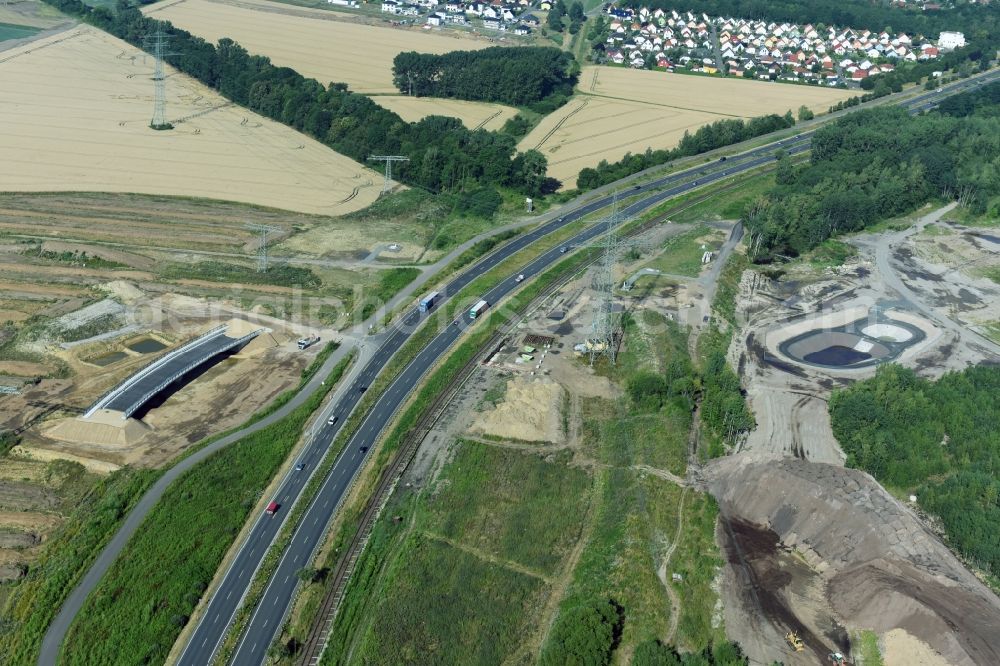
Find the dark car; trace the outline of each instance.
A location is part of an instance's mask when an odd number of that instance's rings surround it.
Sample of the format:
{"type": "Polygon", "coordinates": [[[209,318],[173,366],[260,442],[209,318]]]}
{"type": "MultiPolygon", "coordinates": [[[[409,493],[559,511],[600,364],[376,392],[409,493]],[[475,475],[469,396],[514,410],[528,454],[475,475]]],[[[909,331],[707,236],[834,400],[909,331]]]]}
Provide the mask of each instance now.
{"type": "Polygon", "coordinates": [[[365,446],[359,448],[362,453],[366,453],[367,452],[369,447],[365,446]]]}
{"type": "Polygon", "coordinates": [[[727,156],[722,156],[719,160],[720,162],[724,162],[727,161],[727,156]]]}
{"type": "Polygon", "coordinates": [[[364,393],[368,388],[368,386],[361,386],[359,389],[359,393],[364,393]]]}
{"type": "Polygon", "coordinates": [[[297,471],[301,471],[304,469],[305,465],[301,463],[300,463],[295,466],[295,470],[297,471]]]}

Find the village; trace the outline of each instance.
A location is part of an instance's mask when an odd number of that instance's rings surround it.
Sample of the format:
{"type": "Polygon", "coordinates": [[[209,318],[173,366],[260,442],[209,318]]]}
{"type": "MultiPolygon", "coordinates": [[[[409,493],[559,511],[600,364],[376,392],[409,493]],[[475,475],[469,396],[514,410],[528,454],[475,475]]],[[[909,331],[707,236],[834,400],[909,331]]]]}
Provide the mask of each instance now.
{"type": "MultiPolygon", "coordinates": [[[[387,14],[405,17],[425,17],[426,27],[457,26],[472,26],[474,21],[484,29],[505,32],[509,31],[516,35],[523,36],[529,35],[540,23],[539,17],[526,13],[532,3],[528,0],[494,0],[490,2],[464,2],[460,0],[449,0],[445,2],[438,0],[382,0],[381,11],[387,14]]],[[[551,9],[550,0],[542,0],[538,8],[544,11],[551,9]]]]}
{"type": "Polygon", "coordinates": [[[602,51],[605,62],[639,69],[682,70],[706,74],[837,86],[856,84],[870,76],[893,71],[899,63],[931,61],[942,53],[965,45],[964,34],[955,32],[941,32],[936,43],[922,36],[808,24],[804,25],[719,17],[668,10],[609,6],[606,11],[609,21],[606,43],[595,47],[595,53],[602,51]]]}

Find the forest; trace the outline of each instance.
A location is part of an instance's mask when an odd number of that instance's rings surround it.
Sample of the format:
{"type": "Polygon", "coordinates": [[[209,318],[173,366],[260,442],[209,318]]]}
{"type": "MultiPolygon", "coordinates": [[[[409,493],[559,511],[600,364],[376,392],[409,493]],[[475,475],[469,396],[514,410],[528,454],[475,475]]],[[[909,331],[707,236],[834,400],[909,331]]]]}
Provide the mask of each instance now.
{"type": "Polygon", "coordinates": [[[580,171],[577,181],[577,188],[586,191],[617,180],[651,167],[663,164],[682,157],[695,155],[793,126],[795,121],[790,111],[783,115],[771,114],[746,120],[736,119],[724,119],[700,127],[692,134],[685,132],[677,147],[664,150],[647,149],[644,153],[627,154],[619,161],[612,163],[602,160],[596,168],[585,168],[580,171]]]}
{"type": "Polygon", "coordinates": [[[847,464],[867,471],[888,487],[917,494],[920,507],[940,517],[952,545],[965,557],[993,574],[1000,572],[1000,479],[996,476],[1000,465],[1000,434],[995,425],[1000,417],[1000,367],[979,366],[947,374],[934,382],[917,377],[914,371],[893,365],[882,366],[874,377],[834,393],[829,403],[833,431],[847,455],[847,464]]]}
{"type": "Polygon", "coordinates": [[[571,95],[578,78],[579,66],[569,53],[553,47],[492,47],[481,50],[455,51],[440,55],[418,53],[413,51],[400,53],[393,59],[393,83],[403,94],[452,98],[473,101],[497,102],[514,106],[531,106],[535,111],[546,113],[560,106],[571,95]]]}
{"type": "Polygon", "coordinates": [[[44,0],[67,14],[74,15],[140,48],[144,38],[161,28],[169,38],[171,49],[179,54],[166,57],[168,63],[212,88],[234,102],[313,137],[337,151],[365,164],[371,154],[406,155],[410,161],[396,172],[399,180],[434,192],[457,191],[473,186],[508,187],[533,196],[556,190],[559,184],[546,176],[546,158],[536,151],[516,152],[516,138],[502,133],[466,129],[458,119],[434,115],[409,124],[364,96],[349,91],[345,83],[322,84],[286,67],[276,67],[267,57],[252,55],[231,39],[223,38],[215,45],[166,23],[143,16],[139,9],[121,0],[113,10],[103,6],[91,8],[79,0],[44,0]]]}
{"type": "Polygon", "coordinates": [[[887,107],[861,111],[818,129],[813,137],[810,162],[798,167],[787,158],[778,160],[775,189],[749,204],[744,216],[748,229],[761,240],[753,260],[763,263],[781,257],[796,257],[837,234],[859,231],[876,222],[908,212],[934,198],[960,198],[974,214],[1000,214],[1000,183],[994,176],[1000,163],[1000,118],[987,100],[995,98],[1000,82],[963,95],[938,111],[912,117],[903,109],[887,107]]]}

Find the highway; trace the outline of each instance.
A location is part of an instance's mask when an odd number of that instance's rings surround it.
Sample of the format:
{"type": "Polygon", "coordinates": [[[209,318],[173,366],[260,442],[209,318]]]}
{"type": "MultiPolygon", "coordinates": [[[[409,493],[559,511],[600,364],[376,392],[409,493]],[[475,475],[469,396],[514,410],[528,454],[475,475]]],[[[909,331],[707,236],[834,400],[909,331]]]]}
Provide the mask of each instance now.
{"type": "MultiPolygon", "coordinates": [[[[310,471],[319,463],[348,415],[372,381],[425,317],[430,319],[445,300],[517,252],[563,226],[612,204],[611,195],[587,204],[508,243],[448,283],[441,291],[442,298],[431,312],[423,315],[415,308],[406,312],[399,324],[387,331],[379,348],[365,366],[354,385],[335,408],[337,423],[325,427],[305,449],[300,460],[306,469],[288,473],[274,499],[283,506],[275,517],[261,515],[214,595],[178,662],[183,666],[209,665],[263,558],[282,525],[282,519],[306,484],[310,471]]],[[[298,584],[297,571],[310,564],[313,555],[343,497],[381,435],[383,429],[431,367],[473,323],[465,315],[450,323],[444,322],[443,328],[381,395],[341,453],[300,522],[238,644],[230,663],[241,666],[263,664],[269,647],[291,605],[298,584]]],[[[632,197],[659,190],[626,206],[621,212],[627,219],[666,200],[769,163],[779,147],[791,155],[809,150],[812,131],[719,161],[672,174],[622,192],[622,196],[632,197]]],[[[561,246],[555,247],[518,270],[487,293],[480,295],[493,307],[518,286],[514,279],[517,273],[531,279],[562,257],[561,246]]],[[[942,95],[937,91],[915,97],[902,105],[915,113],[931,108],[942,95]]],[[[604,225],[594,225],[564,243],[570,247],[582,245],[604,232],[604,225]]],[[[976,84],[972,79],[954,84],[959,90],[976,84]]]]}
{"type": "MultiPolygon", "coordinates": [[[[332,411],[336,423],[324,425],[300,453],[301,471],[289,470],[272,499],[281,505],[275,516],[260,514],[209,601],[178,661],[185,666],[211,663],[264,558],[299,496],[367,387],[426,318],[433,318],[441,303],[515,253],[564,226],[612,204],[612,196],[604,196],[507,243],[437,290],[443,295],[430,313],[422,314],[414,307],[408,310],[393,327],[373,339],[378,346],[347,391],[343,392],[332,411]]],[[[378,399],[335,462],[312,503],[308,506],[240,639],[231,663],[241,666],[263,664],[268,649],[288,611],[298,584],[297,571],[308,565],[340,503],[386,425],[438,358],[448,350],[471,323],[464,315],[453,322],[440,322],[441,330],[411,362],[378,399]]],[[[623,217],[635,215],[666,200],[770,163],[777,148],[793,155],[808,150],[812,131],[721,160],[682,171],[621,192],[626,198],[649,194],[623,208],[623,217]]],[[[522,272],[529,280],[563,257],[559,247],[552,248],[481,296],[494,306],[518,286],[513,277],[522,272]]],[[[926,110],[940,98],[942,92],[934,91],[902,103],[915,112],[926,110]]],[[[604,225],[594,225],[564,243],[571,247],[583,244],[604,232],[604,225]]],[[[972,79],[954,83],[955,91],[976,85],[972,79]]],[[[998,73],[991,72],[982,78],[995,79],[998,73]]],[[[42,663],[50,663],[43,652],[42,663]]]]}
{"type": "MultiPolygon", "coordinates": [[[[210,602],[178,663],[184,666],[209,664],[267,551],[282,525],[281,518],[307,483],[309,470],[317,466],[362,394],[424,318],[434,318],[434,313],[447,299],[515,253],[565,225],[612,204],[612,197],[603,197],[512,241],[441,288],[441,299],[430,313],[421,314],[415,307],[404,314],[399,324],[388,331],[379,347],[333,412],[338,422],[326,426],[306,448],[298,462],[306,467],[300,472],[290,472],[273,499],[282,506],[276,516],[261,515],[210,602]]],[[[269,647],[289,607],[298,582],[296,571],[307,566],[333,515],[384,428],[436,360],[453,345],[472,321],[465,316],[447,323],[381,395],[337,459],[312,504],[307,509],[240,641],[231,664],[263,664],[269,647]]],[[[795,137],[717,163],[674,174],[622,193],[630,197],[666,186],[663,190],[622,208],[623,217],[632,216],[663,201],[775,160],[772,153],[780,147],[793,154],[808,150],[808,140],[795,137]]],[[[518,273],[530,279],[564,256],[560,248],[581,245],[605,232],[605,225],[594,225],[532,261],[481,297],[494,306],[519,285],[514,279],[518,273]]]]}

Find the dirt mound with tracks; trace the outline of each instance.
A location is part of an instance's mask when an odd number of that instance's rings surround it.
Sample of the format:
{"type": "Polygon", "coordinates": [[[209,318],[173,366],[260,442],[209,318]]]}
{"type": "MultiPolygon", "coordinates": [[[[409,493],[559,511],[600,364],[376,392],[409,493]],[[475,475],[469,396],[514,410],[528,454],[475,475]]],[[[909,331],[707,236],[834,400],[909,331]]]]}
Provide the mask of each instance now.
{"type": "Polygon", "coordinates": [[[951,664],[1000,664],[1000,600],[960,563],[941,541],[926,529],[905,505],[893,498],[867,474],[833,465],[790,459],[765,461],[734,455],[710,465],[704,472],[710,489],[718,499],[723,518],[719,535],[727,555],[727,629],[747,650],[752,659],[764,661],[779,660],[787,664],[812,663],[834,650],[849,652],[851,632],[868,629],[881,634],[900,629],[924,643],[951,664]],[[806,644],[806,653],[775,652],[785,633],[795,631],[806,644]]]}

